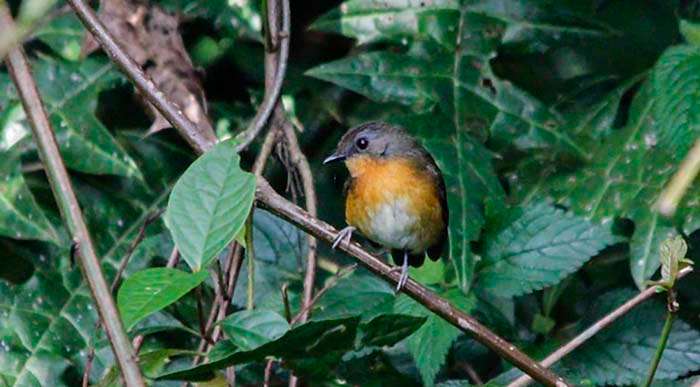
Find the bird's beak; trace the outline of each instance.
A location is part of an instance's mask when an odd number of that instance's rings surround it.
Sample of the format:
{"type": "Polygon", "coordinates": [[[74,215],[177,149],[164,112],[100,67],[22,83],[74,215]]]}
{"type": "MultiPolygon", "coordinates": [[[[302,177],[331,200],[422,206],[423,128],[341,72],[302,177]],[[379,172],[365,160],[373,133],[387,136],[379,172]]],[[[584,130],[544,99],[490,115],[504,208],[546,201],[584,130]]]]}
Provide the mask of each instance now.
{"type": "Polygon", "coordinates": [[[345,160],[346,156],[338,152],[336,152],[327,157],[323,162],[324,165],[335,161],[340,161],[345,160]]]}

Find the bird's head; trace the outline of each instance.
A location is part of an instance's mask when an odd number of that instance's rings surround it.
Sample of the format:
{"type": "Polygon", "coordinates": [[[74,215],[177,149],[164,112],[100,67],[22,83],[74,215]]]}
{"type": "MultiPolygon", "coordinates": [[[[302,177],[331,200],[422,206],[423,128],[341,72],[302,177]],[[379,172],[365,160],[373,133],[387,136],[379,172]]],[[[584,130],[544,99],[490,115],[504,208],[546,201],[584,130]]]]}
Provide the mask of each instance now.
{"type": "Polygon", "coordinates": [[[416,142],[403,128],[382,122],[369,122],[357,126],[351,129],[343,136],[339,142],[335,152],[326,158],[323,163],[326,164],[336,161],[344,161],[348,162],[361,157],[373,159],[388,158],[399,156],[404,156],[408,157],[420,150],[416,142]]]}

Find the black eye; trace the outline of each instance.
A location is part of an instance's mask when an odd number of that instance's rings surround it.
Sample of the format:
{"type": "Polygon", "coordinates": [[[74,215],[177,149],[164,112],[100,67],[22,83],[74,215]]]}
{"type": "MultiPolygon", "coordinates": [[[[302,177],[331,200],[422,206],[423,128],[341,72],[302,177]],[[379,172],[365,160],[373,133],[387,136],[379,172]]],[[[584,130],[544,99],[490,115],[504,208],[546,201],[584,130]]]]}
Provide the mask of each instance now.
{"type": "Polygon", "coordinates": [[[361,150],[365,150],[368,146],[369,142],[368,141],[365,137],[362,137],[356,140],[356,144],[357,148],[361,150]]]}

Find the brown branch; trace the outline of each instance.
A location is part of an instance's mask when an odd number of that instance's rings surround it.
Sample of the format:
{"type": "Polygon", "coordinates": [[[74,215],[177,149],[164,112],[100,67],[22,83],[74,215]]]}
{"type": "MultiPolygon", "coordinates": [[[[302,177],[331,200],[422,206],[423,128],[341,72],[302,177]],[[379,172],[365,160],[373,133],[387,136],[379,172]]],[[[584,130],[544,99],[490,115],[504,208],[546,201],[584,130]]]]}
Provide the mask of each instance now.
{"type": "MultiPolygon", "coordinates": [[[[409,278],[402,291],[415,300],[450,323],[471,336],[543,384],[563,386],[568,385],[563,379],[543,367],[511,344],[495,334],[472,317],[456,308],[447,301],[417,282],[409,278]]],[[[259,179],[256,195],[258,204],[328,243],[332,243],[338,232],[335,228],[320,220],[312,217],[302,209],[285,199],[273,190],[271,186],[265,180],[259,179]]],[[[341,244],[339,248],[358,260],[368,269],[386,281],[394,284],[398,282],[400,274],[380,259],[372,255],[355,243],[341,244]]]]}
{"type": "MultiPolygon", "coordinates": [[[[574,338],[541,361],[540,364],[545,367],[550,367],[604,329],[645,301],[651,298],[658,293],[656,286],[651,286],[638,294],[593,324],[574,338]]],[[[527,375],[523,375],[508,385],[508,387],[521,387],[529,385],[533,380],[527,375]]],[[[692,267],[686,267],[678,273],[678,280],[693,271],[692,267]]]]}
{"type": "Polygon", "coordinates": [[[213,133],[202,132],[171,102],[167,98],[164,93],[157,89],[153,81],[146,76],[138,65],[115,40],[90,7],[84,0],[67,0],[85,26],[100,44],[105,52],[121,69],[132,81],[141,94],[173,125],[193,148],[202,153],[210,148],[217,141],[213,133]]]}
{"type": "MultiPolygon", "coordinates": [[[[268,71],[268,63],[266,63],[266,80],[265,95],[263,101],[251,123],[245,131],[240,133],[235,137],[238,142],[237,150],[240,151],[246,148],[258,135],[270,117],[278,101],[281,91],[286,71],[289,52],[290,20],[291,21],[289,0],[278,0],[281,6],[281,32],[269,35],[275,43],[268,47],[270,51],[278,53],[274,67],[275,71],[270,73],[268,71]],[[268,85],[270,79],[272,83],[268,85]]],[[[280,17],[278,5],[276,1],[270,0],[267,3],[268,20],[275,20],[275,23],[269,23],[269,28],[275,27],[280,17]]]]}
{"type": "MultiPolygon", "coordinates": [[[[472,317],[462,312],[440,297],[415,281],[410,279],[402,290],[415,300],[491,349],[533,377],[538,381],[547,385],[567,386],[564,380],[542,366],[519,350],[515,346],[496,335],[472,317]]],[[[143,74],[126,55],[103,28],[98,32],[100,24],[90,9],[86,7],[82,0],[69,0],[93,34],[106,50],[109,56],[119,64],[129,78],[138,85],[144,85],[138,88],[146,98],[161,110],[171,110],[173,106],[158,91],[148,87],[148,83],[143,74]]],[[[338,231],[329,225],[313,217],[297,206],[277,194],[261,176],[258,180],[257,201],[259,205],[264,206],[274,213],[295,224],[303,230],[329,243],[336,237],[338,231]]],[[[355,243],[347,245],[341,245],[341,249],[359,261],[371,271],[388,282],[397,283],[399,275],[380,259],[368,253],[355,243]]],[[[172,123],[178,131],[193,147],[199,154],[214,146],[214,141],[202,138],[189,121],[181,116],[177,119],[164,113],[165,117],[172,123]]]]}
{"type": "MultiPolygon", "coordinates": [[[[79,260],[109,340],[127,386],[144,386],[144,382],[132,347],[123,326],[109,287],[104,276],[67,171],[60,153],[57,142],[28,63],[27,59],[21,47],[11,49],[6,61],[10,74],[15,85],[30,123],[41,159],[46,166],[46,170],[53,193],[67,227],[79,250],[79,260]]],[[[10,12],[4,4],[0,4],[0,24],[8,28],[15,28],[10,12]]]]}
{"type": "MultiPolygon", "coordinates": [[[[164,212],[164,208],[148,215],[146,219],[140,227],[136,237],[134,238],[121,262],[116,274],[111,283],[110,290],[112,294],[115,292],[126,268],[134,252],[138,246],[143,240],[145,236],[146,228],[157,219],[164,212]]],[[[94,359],[95,353],[95,349],[93,343],[91,343],[86,356],[86,361],[85,368],[83,373],[82,386],[87,387],[89,384],[89,377],[94,359]]],[[[101,328],[101,323],[98,319],[94,327],[95,332],[101,328]]],[[[131,344],[135,347],[134,352],[138,353],[137,345],[131,344]]]]}
{"type": "MultiPolygon", "coordinates": [[[[308,160],[301,150],[299,144],[293,125],[284,117],[284,112],[281,106],[276,110],[274,119],[282,128],[286,141],[290,156],[290,161],[299,173],[301,180],[305,198],[305,210],[313,217],[317,217],[317,202],[313,176],[311,170],[308,160]]],[[[308,247],[306,262],[306,269],[304,281],[302,306],[305,311],[299,320],[304,323],[308,318],[309,306],[313,297],[313,290],[316,272],[317,244],[317,240],[313,235],[309,234],[307,243],[308,247]]]]}

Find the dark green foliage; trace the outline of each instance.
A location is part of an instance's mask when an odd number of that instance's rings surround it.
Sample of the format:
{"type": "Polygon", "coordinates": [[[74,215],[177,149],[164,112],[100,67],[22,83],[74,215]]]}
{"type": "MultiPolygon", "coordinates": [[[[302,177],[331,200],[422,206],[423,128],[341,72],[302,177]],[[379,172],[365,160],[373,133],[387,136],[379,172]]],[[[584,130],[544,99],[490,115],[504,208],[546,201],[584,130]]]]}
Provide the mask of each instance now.
{"type": "MultiPolygon", "coordinates": [[[[680,236],[688,240],[690,258],[696,258],[700,216],[697,184],[692,185],[672,219],[661,216],[655,209],[657,199],[700,133],[700,37],[693,2],[540,0],[318,0],[292,4],[291,57],[281,99],[310,163],[319,199],[320,219],[344,227],[342,189],[345,171],[320,165],[347,127],[378,118],[404,127],[425,146],[443,172],[450,212],[449,246],[443,259],[412,270],[410,275],[535,358],[542,358],[631,297],[658,275],[660,246],[667,238],[680,236]]],[[[101,52],[80,57],[84,29],[74,15],[57,12],[33,29],[25,48],[108,281],[112,279],[147,220],[152,220],[134,249],[116,295],[129,336],[146,335],[139,359],[144,374],[157,386],[189,380],[223,381],[224,368],[235,366],[239,384],[262,385],[267,361],[272,360],[272,385],[286,385],[292,372],[309,385],[475,385],[470,369],[491,387],[505,385],[521,374],[470,337],[363,268],[344,270],[353,261],[321,244],[315,290],[324,292],[312,307],[308,323],[290,321],[300,310],[307,246],[304,231],[263,209],[252,210],[256,180],[249,172],[261,141],[239,155],[227,140],[198,159],[172,129],[143,137],[151,122],[128,81],[101,52]],[[224,335],[199,365],[192,364],[200,341],[199,296],[205,320],[219,288],[219,271],[226,268],[230,241],[242,241],[251,230],[256,251],[252,274],[244,260],[225,320],[218,323],[224,335]],[[163,267],[176,246],[182,258],[175,268],[163,267]],[[255,308],[245,311],[249,288],[255,308]],[[246,229],[245,220],[252,213],[252,227],[246,229]]],[[[79,268],[70,263],[70,240],[42,168],[22,106],[5,67],[0,67],[0,316],[0,385],[79,386],[90,346],[96,349],[89,382],[104,386],[120,383],[106,336],[95,325],[99,318],[79,268]]],[[[180,15],[179,31],[201,78],[212,124],[223,141],[246,127],[264,93],[264,8],[258,0],[162,0],[153,2],[180,15]]],[[[644,379],[667,311],[661,296],[634,309],[552,368],[576,385],[634,385],[644,379]]],[[[697,277],[678,279],[680,307],[653,386],[692,385],[700,368],[697,277]]],[[[290,172],[288,154],[281,148],[269,162],[264,176],[287,198],[303,204],[297,175],[290,172]]]]}

